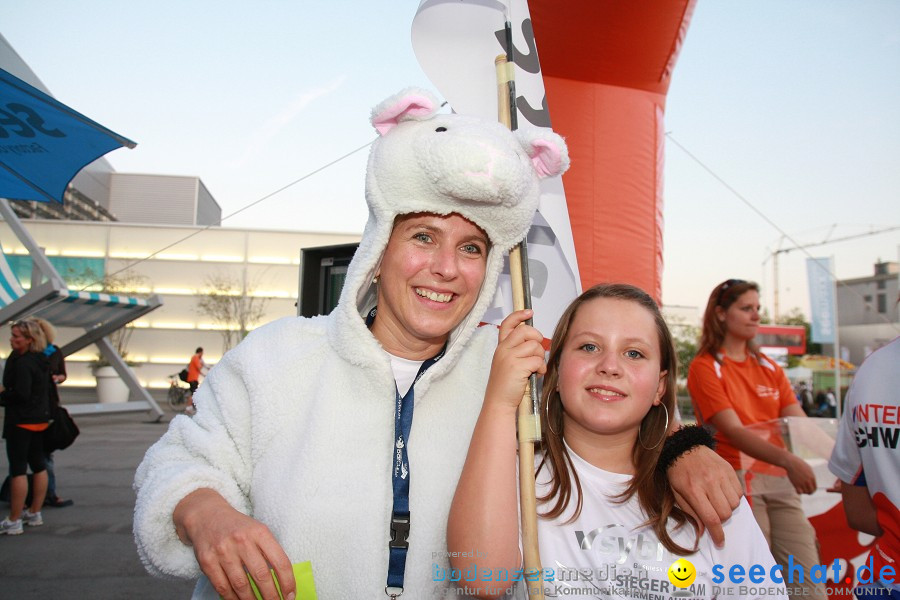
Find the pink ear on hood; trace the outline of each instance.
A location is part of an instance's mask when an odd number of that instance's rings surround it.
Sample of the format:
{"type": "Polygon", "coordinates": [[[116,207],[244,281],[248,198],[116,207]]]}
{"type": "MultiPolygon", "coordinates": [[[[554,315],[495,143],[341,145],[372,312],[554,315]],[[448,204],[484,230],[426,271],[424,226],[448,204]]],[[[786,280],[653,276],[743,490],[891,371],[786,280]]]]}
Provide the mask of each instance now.
{"type": "Polygon", "coordinates": [[[370,119],[372,124],[380,135],[384,135],[401,122],[407,120],[425,120],[434,115],[439,110],[439,104],[434,96],[427,91],[411,88],[387,99],[374,108],[370,119]]]}
{"type": "Polygon", "coordinates": [[[562,138],[552,131],[529,128],[521,129],[516,132],[522,145],[527,152],[538,176],[542,178],[560,175],[568,169],[570,163],[567,148],[562,138]]]}

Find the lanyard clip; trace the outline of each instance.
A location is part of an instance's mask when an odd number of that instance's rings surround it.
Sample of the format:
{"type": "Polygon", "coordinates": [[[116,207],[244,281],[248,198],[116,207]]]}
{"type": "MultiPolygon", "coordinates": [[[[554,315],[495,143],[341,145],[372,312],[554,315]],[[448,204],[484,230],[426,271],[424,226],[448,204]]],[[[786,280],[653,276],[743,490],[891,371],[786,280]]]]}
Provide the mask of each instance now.
{"type": "Polygon", "coordinates": [[[390,527],[391,535],[391,540],[388,545],[392,549],[398,548],[408,549],[408,540],[410,528],[410,515],[401,515],[396,512],[392,514],[390,527]]]}
{"type": "Polygon", "coordinates": [[[385,586],[385,592],[392,600],[396,600],[403,592],[403,588],[394,586],[385,586]]]}

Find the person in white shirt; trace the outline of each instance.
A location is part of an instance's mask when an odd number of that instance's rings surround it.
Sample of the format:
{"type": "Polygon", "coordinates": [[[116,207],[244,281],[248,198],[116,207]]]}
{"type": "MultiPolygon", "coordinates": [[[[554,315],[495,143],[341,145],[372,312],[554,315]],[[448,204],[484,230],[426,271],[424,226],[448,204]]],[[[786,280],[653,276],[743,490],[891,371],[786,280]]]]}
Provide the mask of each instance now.
{"type": "Polygon", "coordinates": [[[872,565],[874,581],[867,585],[876,589],[867,591],[871,597],[880,591],[885,598],[900,599],[900,579],[897,562],[900,554],[900,454],[897,447],[900,434],[900,371],[896,368],[900,362],[900,336],[866,358],[858,370],[847,396],[847,403],[838,428],[835,446],[830,457],[829,468],[842,482],[840,488],[847,521],[852,528],[877,537],[865,562],[872,565]]]}

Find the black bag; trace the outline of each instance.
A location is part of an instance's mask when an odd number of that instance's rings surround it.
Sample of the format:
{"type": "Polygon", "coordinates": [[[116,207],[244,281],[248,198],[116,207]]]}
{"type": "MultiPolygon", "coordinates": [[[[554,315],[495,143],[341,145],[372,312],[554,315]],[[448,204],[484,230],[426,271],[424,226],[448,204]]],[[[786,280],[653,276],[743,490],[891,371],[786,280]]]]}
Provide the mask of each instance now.
{"type": "Polygon", "coordinates": [[[179,379],[184,382],[188,382],[188,369],[184,367],[178,374],[179,379]]]}
{"type": "Polygon", "coordinates": [[[52,411],[52,420],[49,427],[44,432],[44,450],[48,453],[67,448],[73,443],[80,433],[79,429],[67,410],[61,406],[57,406],[52,411]]]}

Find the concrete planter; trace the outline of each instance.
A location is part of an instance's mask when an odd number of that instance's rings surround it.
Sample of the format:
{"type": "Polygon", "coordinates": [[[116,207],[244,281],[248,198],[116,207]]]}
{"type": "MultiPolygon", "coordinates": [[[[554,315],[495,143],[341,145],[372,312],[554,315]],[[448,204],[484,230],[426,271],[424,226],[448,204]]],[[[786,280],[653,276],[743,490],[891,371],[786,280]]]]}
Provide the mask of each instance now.
{"type": "Polygon", "coordinates": [[[96,369],[95,374],[97,385],[97,392],[99,403],[124,403],[128,401],[130,393],[128,386],[119,376],[113,367],[109,366],[104,366],[96,369]]]}

